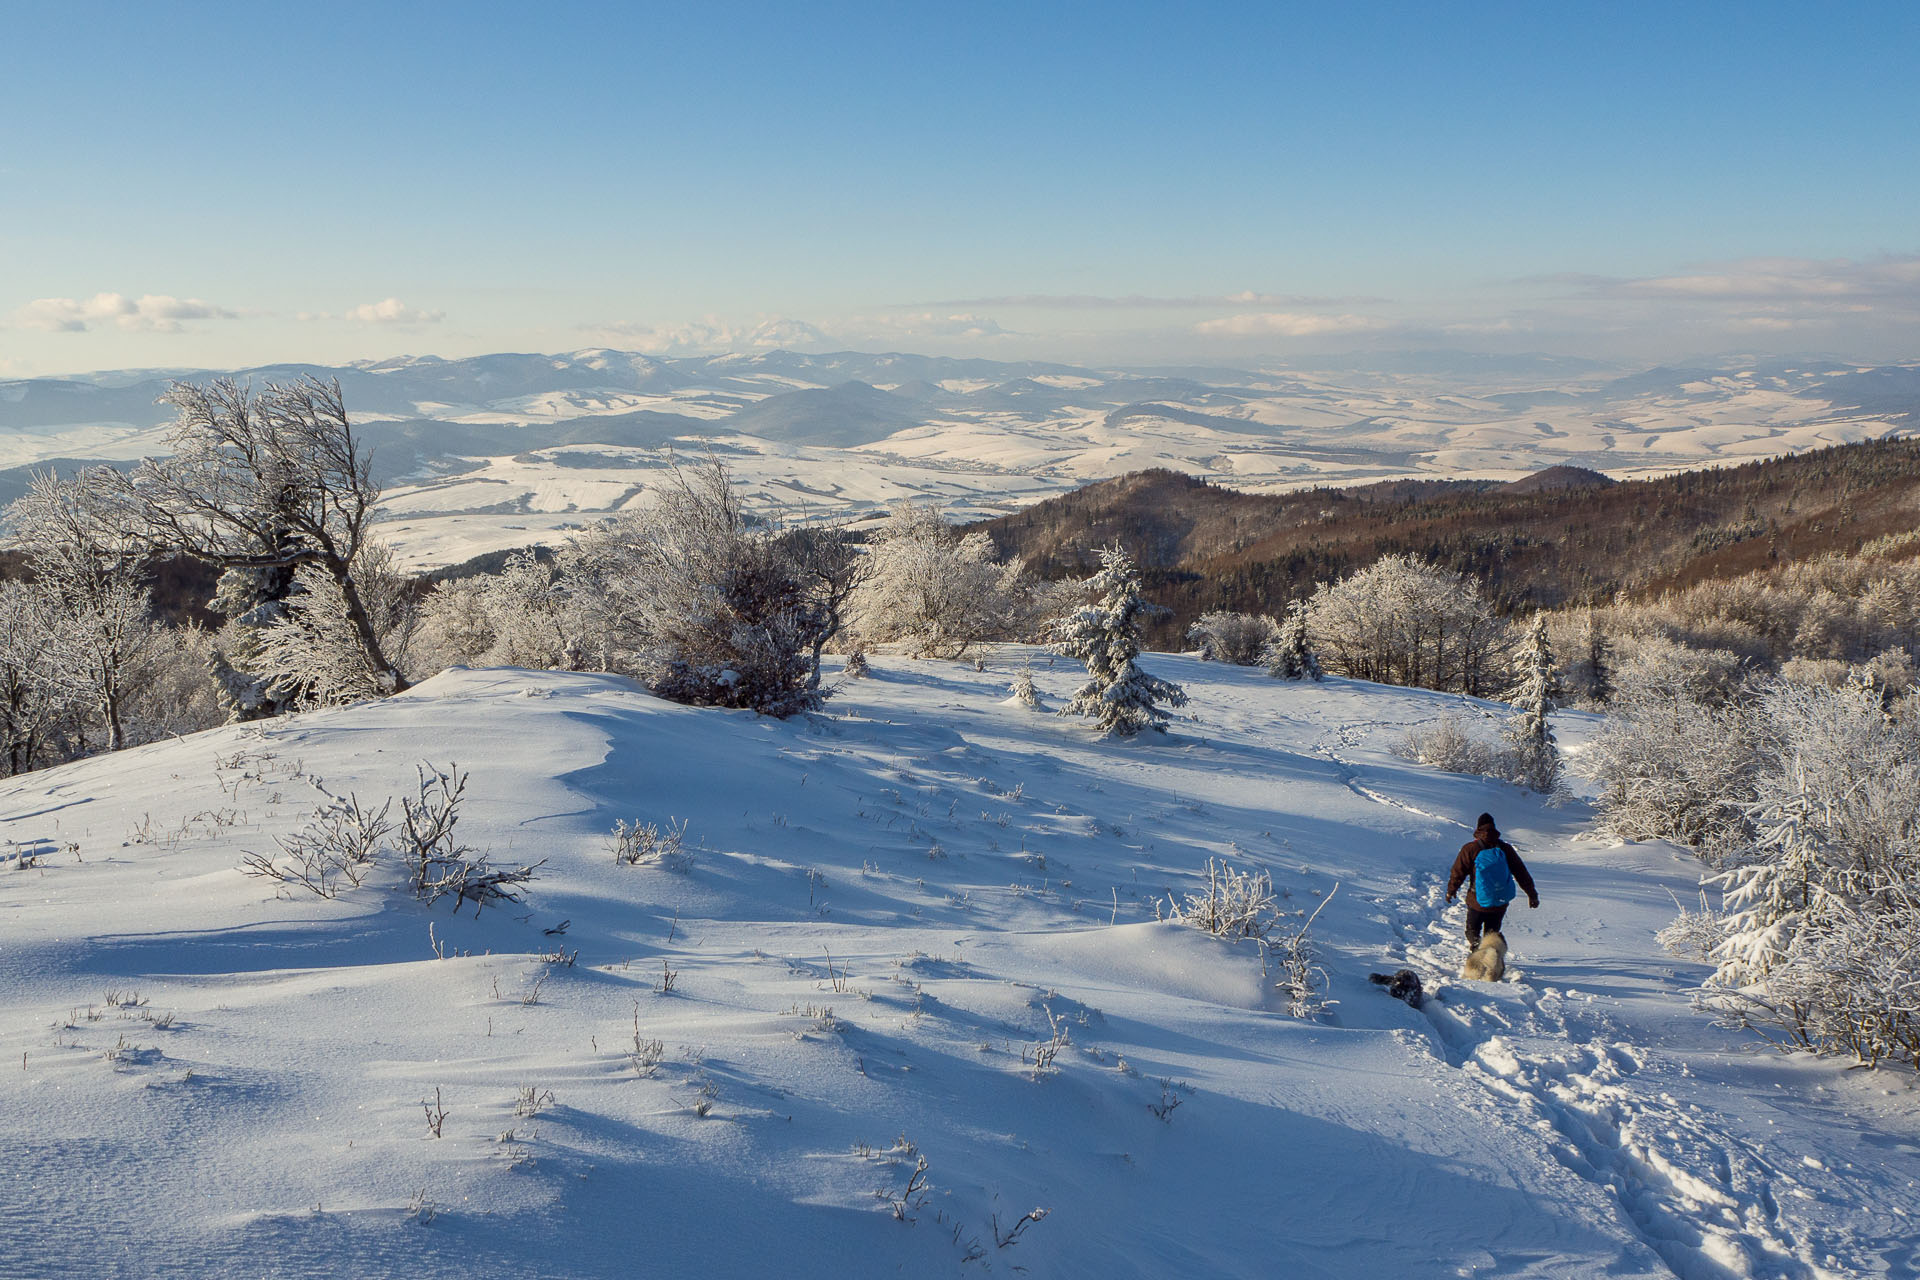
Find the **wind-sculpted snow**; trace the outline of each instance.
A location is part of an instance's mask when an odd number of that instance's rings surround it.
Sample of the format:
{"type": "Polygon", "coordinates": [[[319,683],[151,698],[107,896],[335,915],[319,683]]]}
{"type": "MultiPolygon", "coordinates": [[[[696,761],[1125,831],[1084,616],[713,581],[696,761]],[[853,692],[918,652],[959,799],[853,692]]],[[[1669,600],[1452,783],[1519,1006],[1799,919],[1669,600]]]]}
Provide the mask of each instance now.
{"type": "MultiPolygon", "coordinates": [[[[1623,376],[1590,363],[1542,360],[1409,362],[1397,373],[1348,368],[1123,370],[887,354],[774,352],[669,361],[598,349],[553,356],[504,354],[453,360],[406,358],[333,369],[282,365],[241,372],[243,380],[283,380],[309,372],[336,377],[375,454],[376,476],[389,487],[387,532],[410,563],[436,567],[491,550],[562,538],[568,529],[639,500],[673,458],[707,446],[725,450],[754,507],[791,516],[871,516],[901,498],[940,498],[956,517],[985,518],[1096,480],[1153,467],[1169,467],[1250,491],[1416,476],[1517,479],[1556,465],[1581,466],[1624,479],[1779,455],[1911,430],[1920,419],[1916,369],[1783,360],[1719,369],[1657,368],[1623,376]]],[[[17,495],[29,468],[61,459],[131,460],[161,447],[163,375],[0,381],[0,501],[17,495]]]]}
{"type": "MultiPolygon", "coordinates": [[[[1919,1263],[1908,1216],[1920,1145],[1908,1077],[1789,1057],[1690,1012],[1685,992],[1705,971],[1665,957],[1652,936],[1697,882],[1697,864],[1661,844],[1615,845],[1578,838],[1589,810],[1400,761],[1391,743],[1462,704],[1457,697],[1142,654],[1142,665],[1191,695],[1169,736],[1116,741],[1005,696],[1019,670],[1057,707],[1081,674],[1028,649],[993,652],[986,669],[879,655],[818,714],[782,722],[661,703],[613,676],[455,669],[385,702],[225,728],[0,783],[0,1064],[0,1274],[31,1276],[961,1276],[1026,1270],[1035,1276],[1907,1276],[1919,1263]],[[414,901],[390,859],[329,900],[240,872],[334,795],[377,803],[415,790],[420,760],[469,772],[458,839],[502,865],[539,865],[524,903],[455,911],[414,901]],[[1311,914],[1332,1008],[1317,1021],[1296,1020],[1257,951],[1160,918],[1159,905],[1197,890],[1209,858],[1270,874],[1291,928],[1311,914]],[[1459,911],[1439,902],[1446,869],[1476,813],[1490,809],[1529,861],[1543,906],[1510,914],[1507,981],[1462,983],[1459,911]],[[685,824],[683,861],[615,858],[614,823],[685,824]],[[1429,995],[1417,1011],[1366,980],[1405,965],[1429,995]]],[[[1577,754],[1594,720],[1561,715],[1555,732],[1577,754]]]]}

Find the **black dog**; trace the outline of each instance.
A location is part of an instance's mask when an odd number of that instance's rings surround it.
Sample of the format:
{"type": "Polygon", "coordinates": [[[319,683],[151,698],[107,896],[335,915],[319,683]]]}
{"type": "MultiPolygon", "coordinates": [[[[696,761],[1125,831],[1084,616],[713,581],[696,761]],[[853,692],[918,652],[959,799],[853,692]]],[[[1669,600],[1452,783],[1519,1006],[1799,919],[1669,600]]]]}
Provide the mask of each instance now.
{"type": "Polygon", "coordinates": [[[1391,975],[1375,973],[1369,975],[1370,981],[1388,987],[1388,995],[1401,1000],[1416,1009],[1422,1006],[1423,988],[1418,975],[1409,969],[1401,968],[1391,975]]]}

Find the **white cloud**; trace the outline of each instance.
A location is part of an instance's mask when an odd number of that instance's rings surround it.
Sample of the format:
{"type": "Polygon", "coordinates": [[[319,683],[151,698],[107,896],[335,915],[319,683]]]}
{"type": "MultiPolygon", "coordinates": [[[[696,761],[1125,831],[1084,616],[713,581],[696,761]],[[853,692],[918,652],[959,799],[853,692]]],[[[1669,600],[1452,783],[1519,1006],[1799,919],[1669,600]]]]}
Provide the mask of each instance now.
{"type": "Polygon", "coordinates": [[[446,317],[444,312],[423,310],[406,305],[396,297],[389,297],[383,301],[359,305],[348,310],[345,314],[346,319],[365,324],[408,326],[438,323],[446,317]]]}
{"type": "Polygon", "coordinates": [[[1019,294],[944,301],[918,305],[943,308],[1029,308],[1047,310],[1142,310],[1165,309],[1205,310],[1252,306],[1300,308],[1320,308],[1382,303],[1387,299],[1372,297],[1337,297],[1268,293],[1246,290],[1227,294],[1163,295],[1087,295],[1019,294]]]}
{"type": "Polygon", "coordinates": [[[737,325],[710,315],[697,320],[657,326],[639,322],[616,322],[583,326],[588,331],[608,342],[657,356],[704,355],[754,349],[831,347],[832,341],[825,332],[810,323],[787,317],[764,317],[750,325],[737,325]]]}
{"type": "Polygon", "coordinates": [[[1693,270],[1655,276],[1628,278],[1572,275],[1548,278],[1550,282],[1578,285],[1578,296],[1597,299],[1656,300],[1711,303],[1756,302],[1820,305],[1825,303],[1891,301],[1909,304],[1920,302],[1920,254],[1861,259],[1755,258],[1703,265],[1693,270]]]}
{"type": "Polygon", "coordinates": [[[1010,332],[991,317],[969,312],[948,312],[925,311],[874,317],[856,317],[831,327],[833,332],[845,338],[889,341],[904,339],[954,338],[989,339],[1010,336],[1010,332]]]}
{"type": "Polygon", "coordinates": [[[59,332],[86,332],[97,324],[109,322],[127,331],[178,332],[190,321],[238,318],[236,311],[194,298],[183,299],[167,295],[144,295],[135,300],[118,293],[101,292],[89,299],[61,298],[41,298],[24,305],[14,313],[19,325],[59,332]]]}
{"type": "Polygon", "coordinates": [[[1359,333],[1389,328],[1387,321],[1358,314],[1320,314],[1300,312],[1261,312],[1240,314],[1201,322],[1193,327],[1196,333],[1211,336],[1271,336],[1304,337],[1332,334],[1359,333]]]}

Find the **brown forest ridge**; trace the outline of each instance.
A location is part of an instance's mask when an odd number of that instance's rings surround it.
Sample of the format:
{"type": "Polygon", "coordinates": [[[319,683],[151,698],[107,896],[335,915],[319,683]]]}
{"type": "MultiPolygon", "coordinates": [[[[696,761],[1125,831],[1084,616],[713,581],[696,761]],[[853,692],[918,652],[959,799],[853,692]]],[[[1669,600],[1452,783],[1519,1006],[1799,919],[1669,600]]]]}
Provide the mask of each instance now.
{"type": "Polygon", "coordinates": [[[1175,611],[1153,631],[1156,645],[1174,644],[1197,615],[1215,608],[1277,614],[1289,600],[1391,553],[1414,554],[1480,577],[1499,608],[1510,612],[1608,600],[1621,592],[1642,596],[1833,552],[1854,552],[1867,540],[1920,527],[1920,439],[1887,439],[1626,483],[1580,468],[1556,467],[1518,481],[1404,481],[1249,495],[1164,469],[1140,472],[1101,482],[982,524],[1002,554],[1019,555],[1043,578],[1088,574],[1098,547],[1118,540],[1140,560],[1151,597],[1175,611]]]}

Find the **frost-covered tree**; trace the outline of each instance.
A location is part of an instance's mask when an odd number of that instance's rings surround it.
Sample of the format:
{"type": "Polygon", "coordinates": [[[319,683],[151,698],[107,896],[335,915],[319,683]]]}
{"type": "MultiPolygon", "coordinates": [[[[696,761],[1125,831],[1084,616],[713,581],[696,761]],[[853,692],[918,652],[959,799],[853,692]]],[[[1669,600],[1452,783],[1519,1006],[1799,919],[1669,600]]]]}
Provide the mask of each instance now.
{"type": "Polygon", "coordinates": [[[1739,661],[1726,651],[1700,651],[1663,641],[1646,640],[1619,670],[1617,687],[1605,724],[1581,758],[1582,771],[1602,784],[1597,826],[1625,839],[1669,838],[1696,849],[1714,863],[1733,854],[1750,833],[1746,814],[1758,759],[1760,725],[1749,706],[1737,696],[1741,678],[1739,661]]]}
{"type": "Polygon", "coordinates": [[[980,641],[1019,629],[1026,585],[1021,565],[996,561],[991,537],[979,529],[963,535],[947,523],[938,505],[904,502],[897,504],[872,545],[870,571],[852,599],[859,632],[865,639],[878,642],[904,641],[912,646],[917,656],[955,658],[980,641]]]}
{"type": "Polygon", "coordinates": [[[1276,640],[1280,626],[1272,617],[1226,611],[1213,611],[1204,614],[1188,627],[1187,641],[1198,648],[1204,660],[1252,666],[1260,664],[1263,652],[1276,640]]]}
{"type": "Polygon", "coordinates": [[[1311,647],[1306,602],[1296,599],[1289,604],[1285,617],[1278,625],[1277,637],[1262,651],[1261,659],[1275,679],[1321,681],[1323,673],[1317,656],[1311,647]]]}
{"type": "Polygon", "coordinates": [[[1504,735],[1513,749],[1517,775],[1531,789],[1545,793],[1552,792],[1559,778],[1560,757],[1548,716],[1559,706],[1564,693],[1549,641],[1545,614],[1537,613],[1514,657],[1517,679],[1505,698],[1518,712],[1505,727],[1504,735]]]}
{"type": "Polygon", "coordinates": [[[1050,645],[1057,653],[1084,661],[1090,677],[1060,713],[1094,717],[1102,733],[1130,736],[1145,728],[1164,731],[1170,716],[1161,706],[1183,707],[1188,699],[1182,687],[1149,674],[1138,666],[1143,621],[1168,611],[1142,598],[1140,577],[1129,554],[1117,544],[1101,551],[1101,568],[1084,585],[1097,599],[1054,621],[1049,628],[1050,645]]]}
{"type": "Polygon", "coordinates": [[[1750,807],[1755,835],[1744,857],[1714,880],[1723,890],[1725,910],[1709,994],[1737,1018],[1784,1031],[1793,1042],[1817,1051],[1850,1053],[1865,1062],[1897,1057],[1920,1064],[1920,718],[1910,700],[1888,715],[1870,681],[1832,690],[1777,681],[1759,699],[1769,738],[1750,807]]]}
{"type": "MultiPolygon", "coordinates": [[[[255,611],[286,600],[303,565],[332,580],[325,595],[344,612],[338,632],[358,646],[380,693],[407,687],[399,664],[387,653],[358,575],[379,495],[368,460],[346,411],[338,383],[308,377],[287,383],[267,383],[257,390],[223,378],[204,384],[175,382],[165,397],[179,415],[168,436],[169,456],[147,459],[130,474],[100,468],[94,477],[112,495],[118,529],[154,549],[182,553],[243,576],[226,584],[231,616],[257,619],[227,656],[228,666],[242,677],[271,684],[290,672],[249,668],[256,633],[274,620],[255,611]]],[[[234,682],[229,693],[243,715],[267,705],[249,702],[245,682],[234,682]]]]}
{"type": "Polygon", "coordinates": [[[107,495],[94,471],[67,480],[46,472],[32,476],[27,493],[8,509],[7,522],[27,555],[46,624],[50,674],[90,703],[98,717],[108,751],[127,745],[123,714],[133,669],[157,640],[141,548],[115,533],[102,511],[107,495]]]}
{"type": "Polygon", "coordinates": [[[801,581],[820,616],[819,625],[813,629],[810,686],[818,689],[821,678],[821,659],[827,645],[845,632],[855,596],[871,569],[870,558],[853,541],[845,527],[832,524],[815,524],[793,529],[781,535],[777,544],[781,556],[801,581]]]}
{"type": "Polygon", "coordinates": [[[1390,554],[1336,584],[1321,584],[1308,604],[1310,630],[1325,662],[1337,674],[1378,682],[1457,691],[1479,697],[1500,686],[1507,632],[1473,578],[1414,557],[1390,554]]]}
{"type": "Polygon", "coordinates": [[[1607,704],[1613,693],[1613,660],[1610,643],[1594,609],[1585,610],[1579,637],[1579,646],[1568,673],[1573,690],[1587,704],[1598,707],[1607,704]]]}
{"type": "Polygon", "coordinates": [[[475,662],[524,668],[578,670],[587,664],[588,634],[592,630],[569,572],[572,556],[544,556],[528,548],[510,553],[500,572],[473,579],[469,587],[451,592],[434,610],[444,640],[450,631],[465,634],[475,662]]]}
{"type": "Polygon", "coordinates": [[[0,581],[0,749],[8,777],[63,759],[72,753],[78,716],[73,687],[56,671],[57,622],[46,593],[26,582],[0,581]]]}
{"type": "MultiPolygon", "coordinates": [[[[339,582],[318,563],[302,563],[295,569],[293,585],[270,621],[261,626],[251,642],[259,669],[273,674],[260,678],[260,692],[275,705],[286,709],[334,705],[379,698],[392,691],[387,670],[375,667],[354,625],[339,582]]],[[[412,593],[384,547],[369,543],[362,551],[356,572],[359,593],[383,652],[396,661],[404,660],[418,616],[412,593]]]]}

